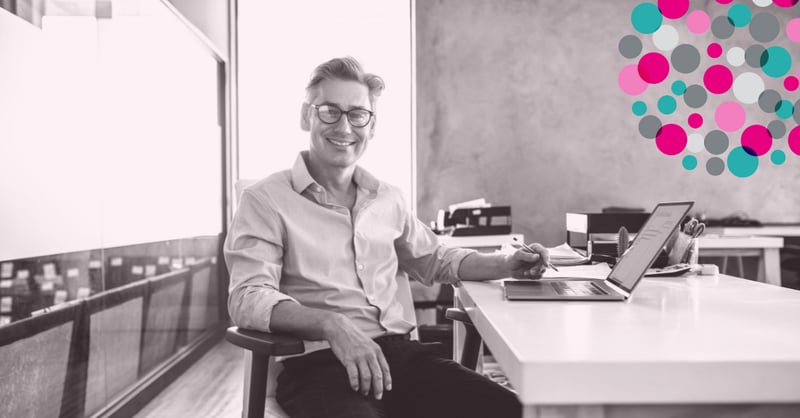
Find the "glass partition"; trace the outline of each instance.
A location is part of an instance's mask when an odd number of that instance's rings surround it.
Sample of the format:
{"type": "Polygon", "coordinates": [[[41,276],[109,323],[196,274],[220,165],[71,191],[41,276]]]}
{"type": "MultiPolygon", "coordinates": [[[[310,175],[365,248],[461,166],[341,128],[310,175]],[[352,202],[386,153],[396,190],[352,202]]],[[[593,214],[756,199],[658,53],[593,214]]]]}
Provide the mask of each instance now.
{"type": "Polygon", "coordinates": [[[0,416],[29,415],[34,404],[34,416],[79,416],[100,413],[219,323],[225,312],[220,299],[224,294],[218,254],[224,232],[225,64],[164,0],[44,0],[30,4],[42,14],[38,19],[25,19],[18,7],[0,7],[0,196],[0,357],[0,416]]]}

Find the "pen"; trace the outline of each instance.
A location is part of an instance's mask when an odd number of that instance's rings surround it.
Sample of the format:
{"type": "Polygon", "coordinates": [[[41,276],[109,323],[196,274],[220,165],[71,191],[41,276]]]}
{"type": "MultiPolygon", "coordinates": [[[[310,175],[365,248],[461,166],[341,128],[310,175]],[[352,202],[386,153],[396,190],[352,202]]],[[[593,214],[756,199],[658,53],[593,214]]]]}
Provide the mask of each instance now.
{"type": "MultiPolygon", "coordinates": [[[[515,237],[513,237],[513,240],[520,244],[523,248],[534,254],[538,254],[538,252],[534,250],[526,244],[525,243],[520,241],[515,237]]],[[[550,262],[546,263],[546,267],[550,268],[555,271],[558,272],[560,271],[550,262]]]]}

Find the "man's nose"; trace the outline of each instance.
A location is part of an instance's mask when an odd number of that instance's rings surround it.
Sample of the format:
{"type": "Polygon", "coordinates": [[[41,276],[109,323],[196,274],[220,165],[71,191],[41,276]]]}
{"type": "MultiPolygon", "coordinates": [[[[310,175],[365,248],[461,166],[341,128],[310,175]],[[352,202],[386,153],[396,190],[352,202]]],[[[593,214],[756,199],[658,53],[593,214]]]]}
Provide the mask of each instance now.
{"type": "Polygon", "coordinates": [[[342,114],[338,122],[335,124],[336,130],[345,133],[351,133],[352,129],[352,127],[350,123],[346,114],[342,114]]]}

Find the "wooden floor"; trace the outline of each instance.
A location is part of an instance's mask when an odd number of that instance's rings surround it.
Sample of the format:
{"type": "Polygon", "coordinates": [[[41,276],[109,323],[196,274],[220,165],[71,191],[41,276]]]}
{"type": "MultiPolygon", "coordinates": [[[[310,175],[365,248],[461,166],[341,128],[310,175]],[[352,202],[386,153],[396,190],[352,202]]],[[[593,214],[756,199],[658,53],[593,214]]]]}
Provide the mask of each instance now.
{"type": "Polygon", "coordinates": [[[243,381],[244,375],[243,350],[223,340],[210,350],[136,415],[136,418],[172,417],[214,418],[240,417],[242,408],[243,381]]]}

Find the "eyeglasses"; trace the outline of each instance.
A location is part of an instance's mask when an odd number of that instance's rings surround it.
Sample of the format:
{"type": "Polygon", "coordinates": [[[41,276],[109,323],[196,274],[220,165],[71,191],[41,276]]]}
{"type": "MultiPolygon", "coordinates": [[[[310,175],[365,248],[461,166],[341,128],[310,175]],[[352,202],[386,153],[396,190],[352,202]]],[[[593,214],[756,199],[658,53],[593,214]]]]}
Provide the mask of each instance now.
{"type": "Polygon", "coordinates": [[[347,115],[348,122],[354,127],[359,128],[365,127],[371,120],[374,115],[374,112],[361,108],[357,108],[345,111],[334,105],[324,104],[320,105],[310,104],[310,106],[316,109],[318,118],[324,123],[329,124],[334,124],[338,122],[343,114],[347,115]]]}

